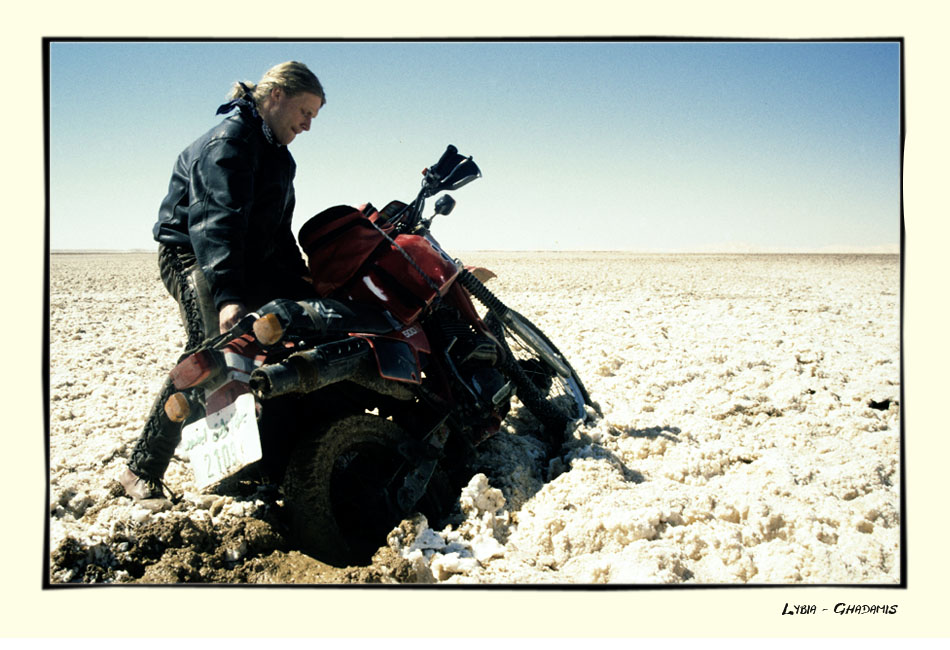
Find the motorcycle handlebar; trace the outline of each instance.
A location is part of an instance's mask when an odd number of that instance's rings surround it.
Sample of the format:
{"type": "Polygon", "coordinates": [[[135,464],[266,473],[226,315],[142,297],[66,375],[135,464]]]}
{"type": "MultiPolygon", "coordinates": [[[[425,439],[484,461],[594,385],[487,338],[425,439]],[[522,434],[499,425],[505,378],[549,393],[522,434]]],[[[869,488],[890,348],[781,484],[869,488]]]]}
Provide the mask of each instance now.
{"type": "Polygon", "coordinates": [[[450,144],[440,158],[434,165],[423,170],[422,188],[414,201],[398,214],[389,219],[399,232],[411,232],[420,222],[425,200],[441,191],[458,189],[472,180],[480,177],[481,173],[471,157],[465,157],[459,154],[457,147],[450,144]]]}

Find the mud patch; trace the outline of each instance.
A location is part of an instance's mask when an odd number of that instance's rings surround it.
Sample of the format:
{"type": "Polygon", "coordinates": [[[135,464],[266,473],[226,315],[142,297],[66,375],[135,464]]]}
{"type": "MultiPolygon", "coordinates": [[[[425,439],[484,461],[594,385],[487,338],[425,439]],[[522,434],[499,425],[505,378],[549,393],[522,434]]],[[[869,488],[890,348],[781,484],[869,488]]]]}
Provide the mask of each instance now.
{"type": "Polygon", "coordinates": [[[199,495],[168,508],[149,510],[123,496],[114,496],[107,502],[98,504],[98,510],[123,511],[126,517],[122,525],[115,526],[113,534],[95,542],[66,535],[52,551],[50,576],[53,583],[90,583],[165,584],[198,583],[287,584],[413,583],[420,581],[410,562],[386,546],[380,548],[368,566],[336,568],[293,549],[287,538],[284,516],[280,502],[248,502],[225,495],[199,495]],[[251,509],[251,516],[230,514],[251,509]]]}

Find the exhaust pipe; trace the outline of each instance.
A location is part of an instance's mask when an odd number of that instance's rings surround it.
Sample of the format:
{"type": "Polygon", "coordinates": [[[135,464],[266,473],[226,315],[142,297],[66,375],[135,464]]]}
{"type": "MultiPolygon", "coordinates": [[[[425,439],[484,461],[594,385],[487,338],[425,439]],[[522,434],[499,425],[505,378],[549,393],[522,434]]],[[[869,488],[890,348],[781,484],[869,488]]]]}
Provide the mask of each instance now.
{"type": "Polygon", "coordinates": [[[252,391],[262,400],[291,393],[306,393],[315,391],[331,384],[351,378],[358,372],[364,359],[370,356],[371,350],[369,343],[364,339],[354,337],[325,344],[312,349],[292,354],[282,362],[257,368],[251,373],[249,384],[252,391]]]}

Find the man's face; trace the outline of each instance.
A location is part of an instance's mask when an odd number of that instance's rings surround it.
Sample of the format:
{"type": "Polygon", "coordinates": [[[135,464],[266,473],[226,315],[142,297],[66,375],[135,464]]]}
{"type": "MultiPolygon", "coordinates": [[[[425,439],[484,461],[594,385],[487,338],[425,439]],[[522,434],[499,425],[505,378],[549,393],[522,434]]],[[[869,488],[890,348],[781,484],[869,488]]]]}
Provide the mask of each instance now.
{"type": "Polygon", "coordinates": [[[261,111],[263,117],[279,142],[284,145],[289,145],[300,132],[309,130],[312,119],[316,117],[322,105],[322,99],[315,94],[304,92],[291,97],[281,89],[277,88],[272,90],[261,111]]]}

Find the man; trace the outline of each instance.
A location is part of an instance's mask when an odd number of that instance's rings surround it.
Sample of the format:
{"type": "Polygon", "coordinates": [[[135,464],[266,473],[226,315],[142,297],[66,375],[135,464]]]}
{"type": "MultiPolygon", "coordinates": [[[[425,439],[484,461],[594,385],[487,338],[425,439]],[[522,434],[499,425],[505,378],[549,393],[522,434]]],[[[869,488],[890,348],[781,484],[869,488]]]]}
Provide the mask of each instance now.
{"type": "MultiPolygon", "coordinates": [[[[235,83],[228,103],[218,108],[218,114],[231,114],[180,153],[152,235],[159,243],[159,268],[164,285],[178,303],[188,337],[188,349],[230,328],[249,312],[277,297],[299,299],[315,296],[309,274],[290,227],[295,201],[293,183],[296,165],[286,146],[309,127],[327,100],[318,78],[302,63],[290,61],[269,69],[258,83],[235,83]]],[[[175,387],[167,380],[133,449],[129,466],[118,479],[128,495],[138,500],[162,497],[162,477],[181,438],[181,426],[168,420],[163,406],[175,387]]]]}

